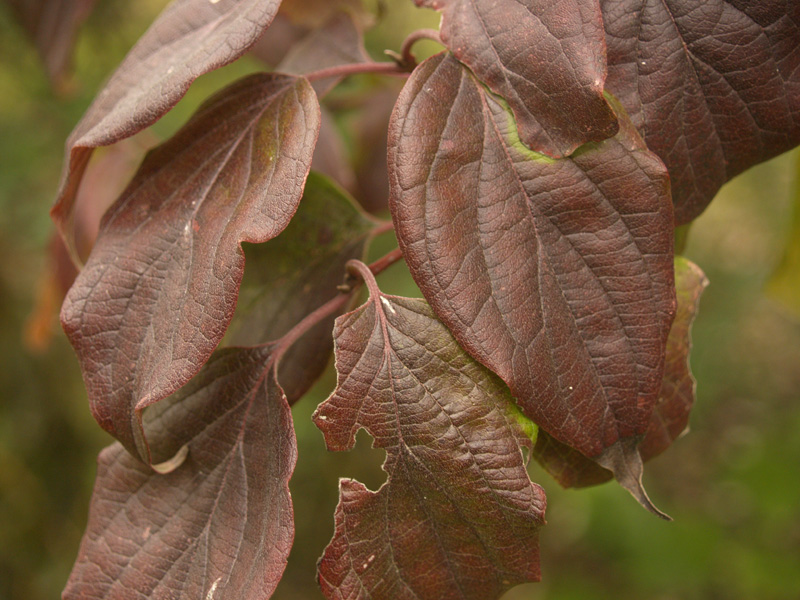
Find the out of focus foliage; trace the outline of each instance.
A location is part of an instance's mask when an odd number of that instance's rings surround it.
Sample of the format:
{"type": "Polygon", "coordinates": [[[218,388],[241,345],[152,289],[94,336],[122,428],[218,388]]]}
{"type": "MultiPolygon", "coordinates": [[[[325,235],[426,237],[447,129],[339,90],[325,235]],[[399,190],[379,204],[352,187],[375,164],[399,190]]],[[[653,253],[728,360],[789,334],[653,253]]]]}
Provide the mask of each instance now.
{"type": "MultiPolygon", "coordinates": [[[[548,492],[548,523],[542,534],[543,583],[512,589],[507,600],[636,598],[693,600],[710,598],[775,600],[795,598],[800,587],[800,494],[800,319],[796,303],[800,295],[800,190],[797,151],[750,171],[729,184],[690,230],[685,254],[703,268],[710,280],[694,330],[693,370],[699,383],[691,433],[647,467],[646,483],[654,500],[676,519],[670,524],[651,517],[614,484],[580,491],[563,491],[534,465],[531,474],[548,492]]],[[[81,30],[77,43],[73,84],[66,94],[55,95],[34,49],[6,7],[0,3],[0,219],[0,563],[0,600],[41,600],[58,597],[73,562],[85,523],[97,452],[109,441],[90,416],[76,361],[57,324],[57,292],[47,278],[50,225],[48,210],[57,186],[63,141],[90,101],[95,90],[145,28],[163,1],[102,1],[81,30]],[[35,323],[28,321],[38,305],[35,323]]],[[[298,523],[295,547],[276,599],[321,598],[313,580],[315,562],[333,532],[332,516],[339,476],[355,477],[374,488],[380,485],[382,452],[370,448],[367,436],[360,436],[356,451],[343,454],[326,453],[321,434],[310,421],[310,413],[334,386],[330,373],[294,408],[300,455],[292,486],[298,523]]],[[[409,30],[437,23],[436,14],[415,9],[411,1],[392,0],[385,9],[404,14],[368,35],[368,47],[377,59],[384,48],[396,49],[409,30]]],[[[156,137],[171,133],[211,91],[260,66],[253,58],[199,79],[183,102],[154,128],[156,137]]],[[[371,78],[356,78],[330,99],[353,145],[361,125],[376,119],[357,103],[359,86],[376,85],[371,78]]],[[[387,293],[416,294],[408,275],[383,282],[387,293]]],[[[366,181],[361,185],[380,190],[383,183],[366,181]]]]}

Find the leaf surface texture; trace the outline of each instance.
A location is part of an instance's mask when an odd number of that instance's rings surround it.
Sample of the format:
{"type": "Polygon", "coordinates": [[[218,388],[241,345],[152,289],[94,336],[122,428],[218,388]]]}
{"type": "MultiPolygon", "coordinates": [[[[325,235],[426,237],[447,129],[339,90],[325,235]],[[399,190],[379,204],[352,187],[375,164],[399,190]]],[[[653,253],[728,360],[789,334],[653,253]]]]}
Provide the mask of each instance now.
{"type": "Polygon", "coordinates": [[[398,238],[413,276],[436,313],[470,354],[499,375],[508,385],[526,415],[554,437],[613,470],[626,487],[637,490],[642,467],[635,446],[645,431],[661,384],[666,340],[674,312],[672,213],[667,175],[662,163],[647,149],[621,111],[619,135],[601,143],[584,145],[568,159],[555,160],[528,150],[519,140],[510,111],[451,56],[439,55],[420,65],[399,97],[389,131],[390,204],[398,238]]]}
{"type": "Polygon", "coordinates": [[[335,514],[336,531],[319,564],[319,577],[325,597],[390,599],[426,598],[486,600],[499,597],[504,591],[521,582],[539,580],[538,531],[543,522],[545,499],[543,491],[528,478],[521,449],[532,446],[517,419],[523,420],[503,383],[464,352],[424,301],[383,295],[374,288],[367,304],[337,320],[335,331],[338,380],[336,391],[316,411],[314,418],[330,450],[347,450],[353,446],[357,430],[363,427],[374,437],[374,446],[386,449],[388,481],[375,493],[354,480],[341,480],[340,501],[335,514]]]}
{"type": "Polygon", "coordinates": [[[62,310],[62,323],[78,354],[94,416],[103,427],[146,461],[148,454],[137,423],[141,409],[173,393],[197,373],[222,338],[234,311],[245,262],[240,242],[265,242],[281,232],[294,214],[301,197],[319,127],[319,108],[314,92],[305,80],[283,75],[259,74],[240,80],[210,99],[174,137],[149,153],[129,187],[105,215],[93,253],[69,293],[62,310]]]}

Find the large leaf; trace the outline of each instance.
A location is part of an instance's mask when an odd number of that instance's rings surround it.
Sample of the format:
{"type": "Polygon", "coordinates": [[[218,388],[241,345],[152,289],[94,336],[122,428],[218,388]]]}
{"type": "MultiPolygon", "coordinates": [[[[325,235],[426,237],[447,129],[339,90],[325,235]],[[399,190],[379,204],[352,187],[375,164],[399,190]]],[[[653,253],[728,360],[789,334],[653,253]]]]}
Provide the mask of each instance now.
{"type": "MultiPolygon", "coordinates": [[[[327,178],[312,172],[308,179],[298,211],[284,232],[271,243],[245,246],[247,268],[242,282],[239,301],[226,341],[229,345],[254,346],[281,337],[308,314],[338,294],[337,286],[343,282],[347,260],[363,258],[377,222],[363,213],[353,200],[327,178]]],[[[332,329],[336,315],[332,315],[315,326],[287,351],[286,358],[281,364],[279,380],[290,401],[298,399],[322,372],[333,349],[332,329]]]]}
{"type": "Polygon", "coordinates": [[[710,0],[703,2],[680,0],[602,0],[608,47],[609,75],[606,87],[620,98],[650,149],[657,153],[670,169],[677,224],[688,223],[702,212],[724,182],[751,166],[800,144],[800,3],[784,0],[763,0],[755,3],[741,0],[710,0]]]}
{"type": "Polygon", "coordinates": [[[112,144],[151,125],[172,108],[180,100],[196,77],[236,60],[256,41],[273,19],[281,0],[174,0],[162,13],[132,49],[76,126],[66,143],[66,155],[58,196],[51,214],[72,249],[72,218],[75,194],[94,148],[112,144]]]}
{"type": "MultiPolygon", "coordinates": [[[[707,279],[699,267],[683,257],[675,257],[675,277],[678,303],[675,319],[671,328],[667,344],[665,370],[658,399],[645,435],[638,449],[642,460],[646,461],[660,454],[686,431],[695,396],[695,382],[689,366],[689,357],[691,346],[690,329],[698,310],[700,297],[707,284],[707,279]]],[[[581,454],[560,443],[544,432],[539,433],[533,456],[565,487],[583,487],[596,484],[611,479],[612,474],[581,454]]]]}
{"type": "Polygon", "coordinates": [[[19,20],[36,46],[52,83],[58,87],[63,86],[70,64],[76,30],[88,16],[97,0],[5,0],[16,14],[19,20]]]}
{"type": "Polygon", "coordinates": [[[638,482],[642,466],[635,447],[645,431],[660,387],[666,340],[674,311],[672,212],[666,171],[660,161],[648,151],[622,112],[617,137],[581,148],[568,159],[554,160],[528,150],[519,140],[510,111],[451,56],[439,55],[420,65],[400,95],[390,128],[389,160],[392,191],[390,202],[396,231],[410,271],[436,313],[470,354],[502,377],[527,415],[548,433],[614,471],[619,481],[647,503],[638,482]]]}
{"type": "Polygon", "coordinates": [[[477,77],[508,102],[517,120],[522,141],[532,149],[554,157],[564,157],[586,142],[604,140],[617,132],[616,116],[602,95],[606,71],[602,18],[598,0],[414,0],[418,4],[443,11],[441,38],[455,55],[471,69],[477,77]]]}
{"type": "Polygon", "coordinates": [[[178,389],[200,369],[224,334],[234,310],[244,265],[241,241],[261,243],[275,236],[285,228],[297,208],[309,167],[319,125],[319,110],[316,96],[307,81],[284,75],[258,74],[239,81],[209,100],[172,139],[149,153],[131,184],[106,214],[92,255],[66,298],[61,319],[80,360],[93,413],[100,424],[128,448],[148,460],[138,425],[139,411],[178,389]]]}
{"type": "Polygon", "coordinates": [[[521,448],[532,446],[516,419],[529,423],[518,412],[503,382],[465,354],[424,301],[383,295],[372,282],[369,302],[337,320],[335,331],[338,384],[333,394],[318,408],[313,418],[324,434],[329,450],[352,449],[357,431],[363,427],[374,437],[374,445],[386,449],[387,482],[374,493],[355,480],[341,480],[341,498],[335,514],[336,531],[319,564],[319,579],[326,598],[416,599],[420,598],[492,600],[517,583],[539,580],[538,531],[543,522],[545,499],[542,489],[528,478],[521,448]]]}
{"type": "Polygon", "coordinates": [[[67,599],[166,598],[185,600],[235,598],[245,600],[263,600],[272,594],[283,572],[294,535],[293,514],[288,484],[296,459],[296,446],[289,406],[275,378],[269,347],[248,350],[234,349],[218,353],[205,373],[209,375],[196,392],[161,415],[167,432],[194,430],[197,434],[191,443],[187,460],[167,476],[158,474],[129,454],[118,442],[100,454],[99,469],[87,527],[78,556],[63,597],[67,599]]]}

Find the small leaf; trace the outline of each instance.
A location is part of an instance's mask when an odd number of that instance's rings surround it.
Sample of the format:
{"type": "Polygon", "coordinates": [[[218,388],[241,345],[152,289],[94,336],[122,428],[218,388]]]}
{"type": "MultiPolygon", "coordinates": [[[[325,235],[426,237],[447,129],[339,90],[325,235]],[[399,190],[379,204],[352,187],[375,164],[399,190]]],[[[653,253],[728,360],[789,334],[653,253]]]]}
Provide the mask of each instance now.
{"type": "Polygon", "coordinates": [[[471,355],[499,375],[508,385],[526,415],[553,436],[601,464],[614,468],[620,482],[643,498],[636,482],[641,466],[635,447],[647,427],[663,375],[664,349],[674,310],[672,213],[666,171],[658,159],[648,151],[622,112],[617,137],[581,148],[568,159],[554,160],[528,150],[519,140],[510,111],[453,58],[440,54],[419,66],[400,95],[390,127],[389,156],[392,212],[398,238],[411,273],[436,313],[471,355]]]}
{"type": "Polygon", "coordinates": [[[76,31],[90,14],[97,0],[4,0],[11,8],[35,45],[42,59],[51,82],[57,89],[64,89],[70,65],[76,31]]]}
{"type": "Polygon", "coordinates": [[[416,4],[441,10],[443,14],[441,32],[442,40],[459,60],[465,64],[493,91],[507,101],[518,123],[522,142],[532,149],[553,157],[567,156],[584,143],[606,139],[618,132],[616,117],[603,96],[603,88],[606,71],[602,17],[597,0],[560,0],[556,2],[545,0],[415,0],[416,4]]]}
{"type": "Polygon", "coordinates": [[[800,75],[798,48],[800,44],[800,3],[779,1],[746,2],[727,0],[645,2],[641,0],[601,0],[608,46],[609,73],[606,87],[620,99],[650,148],[664,160],[671,175],[676,224],[688,223],[703,211],[724,182],[748,168],[800,144],[800,75]]]}
{"type": "MultiPolygon", "coordinates": [[[[254,346],[281,337],[308,314],[338,294],[337,286],[343,282],[346,261],[363,258],[377,222],[363,213],[350,197],[328,179],[311,171],[298,211],[284,232],[269,244],[246,245],[247,268],[242,282],[238,305],[225,342],[231,346],[254,346]]],[[[322,372],[333,349],[332,329],[336,315],[332,315],[313,328],[288,350],[279,370],[279,380],[290,402],[299,398],[322,372]]]]}
{"type": "MultiPolygon", "coordinates": [[[[311,31],[307,36],[293,45],[276,69],[282,72],[300,75],[330,67],[353,63],[368,62],[369,58],[364,47],[362,33],[351,14],[343,11],[335,14],[319,28],[311,31]]],[[[319,96],[323,96],[342,79],[334,77],[315,81],[313,85],[319,96]]]]}
{"type": "Polygon", "coordinates": [[[139,411],[176,391],[199,371],[223,336],[234,311],[244,265],[241,241],[261,243],[278,235],[293,216],[301,196],[319,126],[319,107],[314,93],[307,81],[284,75],[260,74],[243,79],[211,98],[173,138],[149,153],[127,190],[105,215],[98,240],[86,265],[67,296],[62,312],[62,323],[79,356],[92,410],[99,423],[133,452],[148,460],[147,450],[139,428],[139,411]]]}
{"type": "MultiPolygon", "coordinates": [[[[645,435],[638,448],[639,453],[643,461],[649,460],[665,450],[686,431],[690,412],[694,403],[695,385],[689,366],[689,356],[691,347],[690,330],[698,309],[700,297],[708,281],[700,268],[681,256],[675,258],[675,276],[678,301],[676,315],[668,338],[665,371],[658,399],[645,435]]],[[[540,431],[534,453],[535,458],[565,487],[584,487],[604,482],[612,478],[611,472],[602,468],[582,455],[540,431]]]]}
{"type": "Polygon", "coordinates": [[[245,600],[263,600],[270,597],[283,573],[294,535],[293,514],[288,482],[296,462],[296,445],[288,403],[274,376],[269,348],[229,350],[218,354],[216,360],[224,376],[163,415],[169,431],[183,425],[198,432],[190,445],[187,461],[167,475],[158,474],[129,454],[118,442],[107,448],[99,456],[99,469],[86,530],[77,559],[63,596],[65,600],[141,597],[185,600],[235,598],[245,600]]]}
{"type": "Polygon", "coordinates": [[[73,248],[72,219],[75,195],[94,148],[112,144],[134,134],[151,125],[178,103],[196,77],[232,62],[246,52],[267,28],[278,10],[281,0],[174,0],[161,14],[132,49],[101,91],[71,134],[66,144],[67,151],[57,199],[51,213],[69,248],[73,248]]]}
{"type": "Polygon", "coordinates": [[[466,355],[424,301],[380,294],[372,279],[370,300],[358,309],[337,319],[335,331],[338,384],[335,392],[317,409],[313,420],[323,432],[329,450],[352,449],[358,428],[364,427],[374,438],[374,445],[386,449],[388,481],[375,493],[354,480],[342,480],[340,501],[335,514],[336,531],[319,564],[319,577],[325,597],[391,599],[419,598],[491,600],[518,583],[539,580],[538,531],[544,520],[545,498],[542,489],[528,478],[521,448],[530,448],[531,442],[517,422],[515,404],[501,381],[466,355]]]}

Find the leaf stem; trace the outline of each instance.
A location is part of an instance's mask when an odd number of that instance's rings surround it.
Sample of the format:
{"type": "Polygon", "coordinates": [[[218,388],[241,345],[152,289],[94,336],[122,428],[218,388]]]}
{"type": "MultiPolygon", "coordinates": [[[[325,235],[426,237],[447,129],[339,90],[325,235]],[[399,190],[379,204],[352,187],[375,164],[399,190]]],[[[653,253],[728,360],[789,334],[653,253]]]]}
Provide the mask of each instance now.
{"type": "Polygon", "coordinates": [[[306,74],[305,78],[310,81],[314,81],[331,77],[343,77],[355,74],[372,73],[376,74],[399,75],[406,75],[411,71],[404,65],[389,61],[385,62],[376,62],[354,63],[339,65],[323,69],[306,74]]]}
{"type": "Polygon", "coordinates": [[[272,356],[272,363],[276,369],[283,355],[294,343],[313,327],[347,305],[363,280],[367,284],[371,295],[376,298],[380,292],[374,277],[403,258],[400,248],[396,248],[367,266],[361,261],[350,260],[346,266],[348,275],[355,275],[354,281],[340,288],[341,293],[307,315],[289,331],[277,341],[272,356]]]}
{"type": "Polygon", "coordinates": [[[400,248],[396,248],[380,258],[369,264],[368,268],[374,276],[379,274],[395,263],[403,259],[403,255],[400,248]]]}
{"type": "Polygon", "coordinates": [[[423,39],[433,40],[442,46],[442,42],[439,31],[435,29],[420,29],[410,33],[404,41],[401,47],[400,58],[403,64],[412,69],[417,65],[416,57],[411,52],[413,45],[417,42],[423,39]]]}

